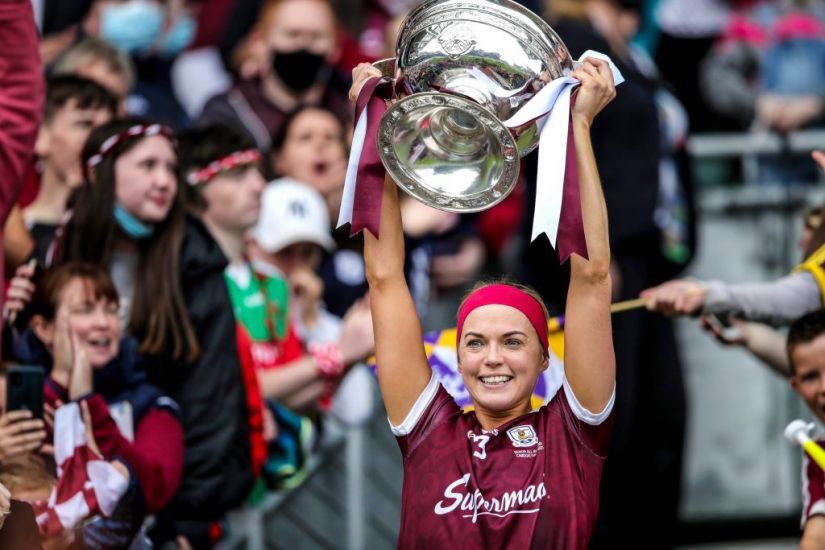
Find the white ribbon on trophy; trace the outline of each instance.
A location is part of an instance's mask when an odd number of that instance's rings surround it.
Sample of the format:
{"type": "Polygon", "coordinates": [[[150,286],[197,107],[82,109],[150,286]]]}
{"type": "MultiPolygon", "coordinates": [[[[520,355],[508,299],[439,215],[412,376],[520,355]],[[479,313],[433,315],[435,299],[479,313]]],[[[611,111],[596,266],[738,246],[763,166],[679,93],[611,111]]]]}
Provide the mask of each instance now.
{"type": "MultiPolygon", "coordinates": [[[[515,128],[537,119],[540,129],[536,191],[531,241],[536,239],[541,233],[546,233],[553,247],[556,249],[563,194],[563,184],[565,171],[570,114],[570,99],[572,90],[581,83],[571,76],[567,75],[550,82],[543,88],[512,117],[504,122],[506,127],[515,128]]],[[[587,56],[608,61],[616,87],[625,81],[619,70],[608,56],[588,49],[579,59],[577,63],[581,63],[587,56]]]]}

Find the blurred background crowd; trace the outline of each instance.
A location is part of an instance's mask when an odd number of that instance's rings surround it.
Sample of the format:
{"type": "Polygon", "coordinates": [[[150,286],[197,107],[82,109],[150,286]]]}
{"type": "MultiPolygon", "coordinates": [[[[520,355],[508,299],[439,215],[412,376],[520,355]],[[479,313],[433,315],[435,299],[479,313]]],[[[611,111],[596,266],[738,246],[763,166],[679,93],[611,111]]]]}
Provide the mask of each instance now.
{"type": "MultiPolygon", "coordinates": [[[[232,511],[258,507],[272,494],[298,493],[334,437],[344,439],[382,416],[367,363],[373,346],[360,237],[336,228],[354,120],[347,94],[354,65],[394,56],[397,30],[417,0],[12,0],[0,5],[0,26],[31,7],[39,36],[23,30],[1,42],[5,82],[14,78],[20,95],[0,104],[0,118],[19,122],[17,161],[3,163],[4,260],[7,281],[3,361],[46,367],[44,418],[19,410],[0,415],[0,481],[15,499],[33,502],[46,547],[196,547],[225,544],[240,527],[226,519],[232,511]],[[77,442],[127,482],[111,500],[74,508],[65,458],[55,435],[79,422],[86,436],[77,442]],[[59,413],[65,403],[83,403],[72,415],[59,413]]],[[[613,316],[618,370],[614,436],[603,478],[600,517],[592,548],[646,543],[660,549],[699,539],[798,536],[798,454],[768,447],[769,464],[718,478],[711,468],[691,477],[685,444],[724,458],[735,434],[700,431],[738,410],[760,435],[741,446],[756,456],[781,435],[768,432],[796,409],[779,377],[741,365],[741,351],[722,351],[690,321],[665,317],[718,313],[703,326],[728,347],[753,349],[766,328],[739,318],[783,324],[823,306],[816,268],[795,294],[803,304],[790,313],[769,287],[751,289],[710,279],[757,281],[777,278],[825,244],[820,232],[823,158],[809,154],[825,144],[825,2],[818,0],[522,0],[524,5],[547,19],[576,59],[587,49],[608,53],[627,79],[591,131],[609,211],[615,302],[644,296],[647,307],[613,316]],[[736,512],[736,499],[768,486],[782,494],[748,498],[768,504],[736,512]],[[721,362],[722,381],[701,370],[702,383],[691,384],[692,364],[721,362]],[[746,402],[765,403],[763,416],[748,419],[746,402]],[[754,390],[736,380],[775,376],[754,390]],[[791,246],[805,226],[805,238],[798,253],[791,246]],[[731,494],[733,513],[716,506],[731,494]],[[718,320],[739,332],[721,334],[718,320]],[[729,483],[745,491],[717,491],[729,483]]],[[[435,210],[404,196],[407,274],[426,331],[455,326],[454,312],[465,291],[481,278],[505,275],[536,287],[554,314],[563,312],[568,274],[544,238],[530,243],[536,157],[524,158],[520,182],[511,196],[490,210],[465,216],[435,210]]],[[[310,547],[345,547],[345,536],[326,533],[306,540],[310,547]]],[[[391,521],[386,542],[360,540],[369,548],[394,545],[391,521]]],[[[272,548],[291,544],[272,532],[272,548]]]]}

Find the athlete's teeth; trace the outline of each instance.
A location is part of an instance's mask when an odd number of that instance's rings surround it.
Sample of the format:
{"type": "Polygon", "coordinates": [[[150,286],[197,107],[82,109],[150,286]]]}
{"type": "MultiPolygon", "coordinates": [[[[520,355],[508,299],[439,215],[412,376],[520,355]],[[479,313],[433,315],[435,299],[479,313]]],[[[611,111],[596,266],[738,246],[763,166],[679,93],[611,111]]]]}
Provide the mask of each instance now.
{"type": "Polygon", "coordinates": [[[501,375],[497,376],[490,376],[481,378],[482,382],[488,384],[499,384],[507,382],[512,377],[501,375]]]}

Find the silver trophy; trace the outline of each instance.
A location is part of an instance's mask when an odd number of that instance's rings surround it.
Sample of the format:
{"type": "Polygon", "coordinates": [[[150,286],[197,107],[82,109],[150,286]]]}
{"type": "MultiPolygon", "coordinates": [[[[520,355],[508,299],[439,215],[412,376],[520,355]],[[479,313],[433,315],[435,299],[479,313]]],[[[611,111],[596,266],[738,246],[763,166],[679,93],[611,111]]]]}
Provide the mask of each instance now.
{"type": "Polygon", "coordinates": [[[378,151],[384,166],[403,189],[422,202],[438,209],[456,212],[473,212],[487,209],[504,199],[514,187],[518,177],[519,159],[537,147],[539,131],[535,120],[513,129],[504,124],[547,84],[573,68],[573,61],[566,47],[547,23],[527,9],[509,0],[427,0],[411,12],[402,25],[396,45],[396,58],[381,61],[375,64],[385,75],[397,78],[400,98],[385,114],[381,121],[378,136],[378,151]]]}

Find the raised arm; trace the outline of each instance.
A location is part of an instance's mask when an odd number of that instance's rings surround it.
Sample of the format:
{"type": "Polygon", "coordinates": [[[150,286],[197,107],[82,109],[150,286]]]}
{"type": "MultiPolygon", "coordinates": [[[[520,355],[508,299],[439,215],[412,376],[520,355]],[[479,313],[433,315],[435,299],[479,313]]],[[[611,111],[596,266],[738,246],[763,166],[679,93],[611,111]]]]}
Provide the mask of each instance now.
{"type": "Polygon", "coordinates": [[[609,273],[610,255],[606,206],[590,138],[590,128],[594,118],[616,95],[609,66],[605,61],[589,58],[572,74],[582,82],[572,114],[572,120],[579,178],[581,208],[589,260],[574,254],[571,258],[571,275],[565,315],[565,376],[579,403],[590,412],[599,413],[608,403],[615,388],[615,358],[613,348],[610,307],[611,295],[611,281],[609,273]]]}
{"type": "MultiPolygon", "coordinates": [[[[431,371],[424,350],[421,326],[404,274],[404,240],[397,188],[388,175],[384,183],[380,224],[378,240],[367,230],[364,234],[364,254],[375,340],[375,351],[378,380],[389,420],[395,426],[401,425],[431,378],[431,371]]],[[[353,72],[353,88],[349,96],[354,99],[367,78],[381,75],[372,65],[360,64],[353,72]]]]}
{"type": "Polygon", "coordinates": [[[396,185],[388,176],[384,183],[379,240],[366,231],[364,238],[364,252],[375,339],[375,354],[379,384],[389,420],[395,426],[402,424],[429,381],[432,374],[424,349],[422,332],[418,315],[404,275],[404,241],[396,185]]]}

